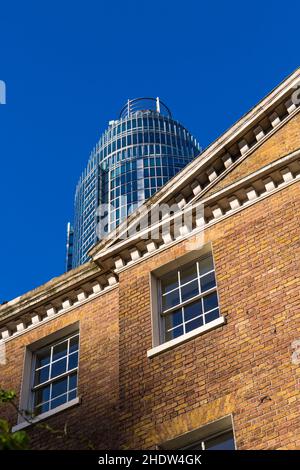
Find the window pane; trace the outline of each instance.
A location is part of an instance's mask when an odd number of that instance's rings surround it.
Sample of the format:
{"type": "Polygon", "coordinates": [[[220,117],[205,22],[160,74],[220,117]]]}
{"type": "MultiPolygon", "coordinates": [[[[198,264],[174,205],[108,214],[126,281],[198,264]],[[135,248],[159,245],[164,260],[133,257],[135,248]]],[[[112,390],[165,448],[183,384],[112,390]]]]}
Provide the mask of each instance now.
{"type": "Polygon", "coordinates": [[[166,317],[165,320],[166,329],[168,330],[181,324],[182,324],[183,320],[182,319],[182,310],[180,309],[174,312],[166,317]]]}
{"type": "Polygon", "coordinates": [[[69,401],[76,398],[77,394],[77,389],[73,390],[68,394],[68,399],[69,401]]]}
{"type": "Polygon", "coordinates": [[[59,344],[53,348],[53,358],[52,360],[54,361],[62,357],[66,356],[67,352],[67,341],[63,341],[65,342],[59,344]]]}
{"type": "Polygon", "coordinates": [[[183,267],[180,271],[180,279],[181,285],[187,282],[197,278],[197,267],[195,262],[191,265],[187,265],[189,266],[183,267]]]}
{"type": "Polygon", "coordinates": [[[213,264],[213,260],[211,255],[199,261],[199,267],[200,275],[202,275],[214,269],[213,264]]]}
{"type": "Polygon", "coordinates": [[[165,293],[170,291],[178,287],[178,275],[177,270],[175,273],[169,276],[161,281],[162,293],[165,293]]]}
{"type": "Polygon", "coordinates": [[[205,449],[208,450],[235,450],[234,439],[232,431],[231,431],[215,438],[210,439],[206,441],[205,442],[205,449]]]}
{"type": "Polygon", "coordinates": [[[49,411],[49,402],[47,403],[45,403],[39,406],[35,407],[35,414],[38,415],[45,412],[49,411]]]}
{"type": "Polygon", "coordinates": [[[64,358],[52,364],[51,377],[52,378],[53,378],[65,372],[66,372],[66,365],[67,361],[66,358],[64,358]]]}
{"type": "Polygon", "coordinates": [[[167,294],[162,297],[163,303],[163,310],[166,310],[180,303],[179,294],[179,289],[176,290],[171,292],[167,294]]]}
{"type": "Polygon", "coordinates": [[[35,380],[34,384],[37,385],[46,381],[49,379],[49,366],[47,366],[40,369],[35,373],[35,380]]]}
{"type": "Polygon", "coordinates": [[[52,399],[67,392],[67,388],[68,378],[66,377],[64,378],[59,380],[55,382],[53,382],[52,387],[52,393],[51,397],[52,399]]]}
{"type": "Polygon", "coordinates": [[[202,314],[202,307],[201,300],[198,301],[184,307],[184,316],[185,322],[190,320],[202,314]]]}
{"type": "Polygon", "coordinates": [[[73,338],[70,341],[69,352],[71,353],[77,351],[79,346],[79,336],[77,336],[73,338]]]}
{"type": "Polygon", "coordinates": [[[77,387],[77,373],[74,373],[69,376],[69,385],[68,389],[71,390],[77,387]]]}
{"type": "Polygon", "coordinates": [[[40,389],[35,392],[35,404],[37,405],[44,402],[48,401],[50,397],[50,385],[47,386],[40,389]]]}
{"type": "Polygon", "coordinates": [[[219,309],[216,309],[212,311],[205,315],[205,323],[211,322],[212,321],[218,318],[219,316],[219,309]]]}
{"type": "Polygon", "coordinates": [[[218,303],[217,294],[218,293],[214,292],[204,297],[203,296],[204,310],[205,312],[213,309],[217,307],[218,307],[218,303]]]}
{"type": "Polygon", "coordinates": [[[55,408],[67,402],[67,394],[66,394],[62,396],[58,398],[57,398],[50,402],[51,403],[50,408],[51,406],[51,409],[55,408]]]}
{"type": "Polygon", "coordinates": [[[69,356],[69,360],[68,369],[69,370],[76,368],[78,365],[78,352],[77,352],[75,353],[74,353],[69,356]]]}
{"type": "Polygon", "coordinates": [[[181,290],[182,302],[183,302],[199,294],[198,280],[197,280],[189,283],[182,287],[181,290]]]}
{"type": "Polygon", "coordinates": [[[45,351],[37,354],[36,368],[41,367],[45,365],[49,364],[50,360],[50,348],[45,351]]]}
{"type": "Polygon", "coordinates": [[[180,326],[170,331],[166,332],[166,341],[168,341],[178,337],[182,335],[183,335],[183,326],[180,326]]]}
{"type": "Polygon", "coordinates": [[[200,317],[185,324],[186,333],[195,329],[203,325],[203,317],[200,317]]]}
{"type": "Polygon", "coordinates": [[[203,292],[204,292],[216,286],[215,276],[214,272],[212,272],[200,278],[201,290],[203,292]]]}

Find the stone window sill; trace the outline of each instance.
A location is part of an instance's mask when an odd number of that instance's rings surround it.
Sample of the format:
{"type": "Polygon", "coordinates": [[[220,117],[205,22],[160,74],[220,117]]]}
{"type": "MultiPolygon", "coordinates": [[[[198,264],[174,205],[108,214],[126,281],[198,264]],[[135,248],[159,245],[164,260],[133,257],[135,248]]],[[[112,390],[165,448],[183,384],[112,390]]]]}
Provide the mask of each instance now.
{"type": "Polygon", "coordinates": [[[43,413],[37,416],[30,421],[31,422],[26,421],[22,421],[12,427],[12,432],[15,432],[35,424],[52,416],[60,412],[70,408],[76,405],[80,404],[80,397],[76,397],[76,398],[51,410],[43,413]]]}
{"type": "Polygon", "coordinates": [[[187,341],[207,332],[208,331],[213,329],[224,324],[225,324],[225,317],[221,316],[213,321],[179,337],[162,344],[151,349],[146,352],[149,359],[159,354],[167,351],[177,346],[186,342],[187,341]]]}

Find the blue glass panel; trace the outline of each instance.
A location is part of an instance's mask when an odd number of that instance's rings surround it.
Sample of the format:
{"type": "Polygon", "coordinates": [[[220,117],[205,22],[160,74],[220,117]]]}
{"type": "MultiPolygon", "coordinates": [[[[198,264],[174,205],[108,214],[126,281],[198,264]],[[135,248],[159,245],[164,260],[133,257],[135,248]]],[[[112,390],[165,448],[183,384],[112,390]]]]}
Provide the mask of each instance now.
{"type": "Polygon", "coordinates": [[[53,347],[53,354],[52,361],[54,361],[67,355],[68,342],[66,341],[63,342],[53,347]]]}
{"type": "Polygon", "coordinates": [[[52,387],[52,392],[51,397],[52,399],[67,392],[67,390],[68,378],[66,377],[64,378],[59,380],[55,382],[53,382],[52,387]]]}
{"type": "Polygon", "coordinates": [[[183,302],[194,297],[199,294],[198,280],[194,281],[193,281],[181,287],[181,291],[182,301],[183,302]]]}
{"type": "Polygon", "coordinates": [[[200,317],[185,324],[185,328],[186,332],[187,333],[197,328],[198,328],[203,325],[203,317],[200,317]]]}
{"type": "Polygon", "coordinates": [[[203,298],[204,310],[205,312],[213,309],[217,307],[218,307],[218,301],[217,294],[216,292],[212,292],[214,293],[208,295],[204,297],[203,298]]]}
{"type": "Polygon", "coordinates": [[[62,396],[58,398],[57,398],[50,402],[50,406],[52,410],[53,409],[67,402],[67,394],[66,394],[62,396]]]}
{"type": "Polygon", "coordinates": [[[184,331],[183,330],[183,326],[179,326],[179,327],[172,329],[174,330],[168,331],[167,331],[165,335],[166,341],[168,341],[176,338],[182,335],[183,335],[184,331]]]}
{"type": "Polygon", "coordinates": [[[65,358],[53,363],[52,366],[51,374],[51,378],[53,378],[57,376],[62,374],[62,373],[66,372],[66,366],[67,362],[66,358],[65,358]]]}
{"type": "Polygon", "coordinates": [[[184,307],[184,320],[187,321],[188,321],[202,314],[202,307],[201,300],[194,302],[184,307]]]}
{"type": "Polygon", "coordinates": [[[219,310],[218,308],[214,310],[213,310],[207,314],[205,316],[205,323],[208,323],[218,318],[219,316],[219,310]]]}
{"type": "Polygon", "coordinates": [[[163,295],[162,300],[163,306],[163,310],[166,310],[170,308],[179,304],[180,302],[179,293],[179,289],[176,289],[176,290],[163,295]]]}
{"type": "Polygon", "coordinates": [[[69,356],[69,362],[68,369],[70,370],[76,368],[78,365],[78,352],[74,353],[69,356]]]}

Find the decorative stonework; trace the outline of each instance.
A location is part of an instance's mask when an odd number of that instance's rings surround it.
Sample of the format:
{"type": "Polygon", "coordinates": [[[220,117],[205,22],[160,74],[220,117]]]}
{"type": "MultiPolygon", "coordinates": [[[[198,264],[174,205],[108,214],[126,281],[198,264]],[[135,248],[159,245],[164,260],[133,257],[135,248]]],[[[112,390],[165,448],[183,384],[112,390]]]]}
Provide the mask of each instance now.
{"type": "Polygon", "coordinates": [[[81,289],[71,292],[69,297],[64,296],[55,299],[55,306],[50,304],[49,303],[39,308],[43,312],[41,313],[32,312],[29,316],[29,322],[24,320],[28,317],[28,313],[20,316],[16,321],[10,320],[5,327],[0,328],[0,343],[11,339],[18,335],[22,334],[33,328],[62,314],[66,313],[72,309],[80,306],[96,297],[103,294],[117,286],[118,282],[117,276],[113,273],[107,274],[107,284],[103,285],[97,280],[91,282],[88,290],[81,289]]]}
{"type": "MultiPolygon", "coordinates": [[[[192,226],[183,225],[178,232],[162,231],[160,239],[153,239],[149,236],[143,237],[138,233],[126,240],[115,236],[101,243],[91,251],[92,261],[83,266],[81,271],[73,273],[62,282],[57,278],[58,289],[52,289],[51,282],[46,284],[40,295],[35,297],[34,290],[32,297],[16,299],[6,306],[0,307],[0,313],[3,317],[0,333],[0,341],[6,341],[38,325],[85,303],[118,285],[118,272],[180,241],[194,236],[205,228],[222,220],[299,180],[300,176],[300,153],[295,152],[287,156],[210,196],[205,199],[205,193],[252,152],[298,112],[299,108],[291,99],[293,84],[300,74],[298,71],[281,85],[230,129],[173,179],[172,183],[168,183],[152,198],[143,205],[141,209],[129,217],[129,225],[137,223],[140,217],[147,217],[151,204],[176,203],[180,211],[203,204],[205,212],[194,215],[192,226]]],[[[160,226],[169,221],[169,216],[158,222],[160,226]]],[[[124,231],[121,223],[120,234],[124,231]]]]}

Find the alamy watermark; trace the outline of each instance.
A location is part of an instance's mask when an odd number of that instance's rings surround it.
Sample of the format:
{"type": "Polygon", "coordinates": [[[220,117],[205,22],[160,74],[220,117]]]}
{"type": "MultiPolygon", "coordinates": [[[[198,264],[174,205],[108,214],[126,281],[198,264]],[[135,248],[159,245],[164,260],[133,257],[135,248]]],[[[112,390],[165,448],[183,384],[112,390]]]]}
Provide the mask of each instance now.
{"type": "MultiPolygon", "coordinates": [[[[96,231],[98,239],[118,237],[121,240],[138,238],[145,240],[159,240],[170,241],[197,232],[197,246],[201,245],[203,233],[204,219],[204,208],[202,202],[199,202],[181,207],[177,204],[156,204],[146,207],[143,204],[139,209],[136,204],[132,205],[127,205],[127,198],[125,195],[118,198],[114,205],[106,204],[100,204],[97,210],[98,221],[96,231]],[[124,220],[120,225],[116,227],[116,220],[124,220]],[[129,217],[135,211],[134,218],[129,217]]],[[[191,249],[195,249],[193,244],[191,244],[191,249]]]]}
{"type": "Polygon", "coordinates": [[[0,80],[0,105],[2,105],[6,104],[6,83],[2,80],[0,80]]]}

